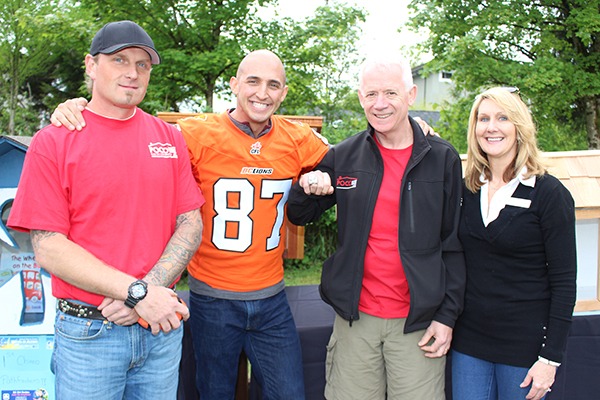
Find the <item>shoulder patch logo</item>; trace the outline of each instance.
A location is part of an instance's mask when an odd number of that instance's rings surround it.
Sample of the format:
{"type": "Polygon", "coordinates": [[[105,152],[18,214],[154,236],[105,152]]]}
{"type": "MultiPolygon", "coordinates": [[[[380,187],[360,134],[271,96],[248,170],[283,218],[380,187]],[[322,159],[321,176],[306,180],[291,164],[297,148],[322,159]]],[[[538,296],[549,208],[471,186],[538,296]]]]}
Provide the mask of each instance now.
{"type": "Polygon", "coordinates": [[[150,154],[152,158],[178,158],[176,147],[168,143],[162,143],[156,142],[158,143],[150,143],[148,146],[150,154]]]}
{"type": "Polygon", "coordinates": [[[354,177],[345,176],[341,176],[337,178],[336,185],[336,189],[340,189],[344,190],[349,189],[354,189],[356,188],[358,179],[354,177]]]}
{"type": "Polygon", "coordinates": [[[262,144],[258,141],[251,145],[250,154],[255,155],[259,155],[262,147],[262,144]]]}

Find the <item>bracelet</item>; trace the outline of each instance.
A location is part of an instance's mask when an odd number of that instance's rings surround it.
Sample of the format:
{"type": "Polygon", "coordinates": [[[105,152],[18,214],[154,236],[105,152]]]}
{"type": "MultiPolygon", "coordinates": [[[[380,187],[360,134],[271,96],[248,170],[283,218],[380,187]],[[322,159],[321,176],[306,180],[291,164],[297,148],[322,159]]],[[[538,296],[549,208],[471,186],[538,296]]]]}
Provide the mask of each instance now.
{"type": "Polygon", "coordinates": [[[538,361],[542,362],[543,363],[551,366],[558,367],[562,364],[558,362],[551,361],[543,357],[539,356],[538,357],[538,361]]]}

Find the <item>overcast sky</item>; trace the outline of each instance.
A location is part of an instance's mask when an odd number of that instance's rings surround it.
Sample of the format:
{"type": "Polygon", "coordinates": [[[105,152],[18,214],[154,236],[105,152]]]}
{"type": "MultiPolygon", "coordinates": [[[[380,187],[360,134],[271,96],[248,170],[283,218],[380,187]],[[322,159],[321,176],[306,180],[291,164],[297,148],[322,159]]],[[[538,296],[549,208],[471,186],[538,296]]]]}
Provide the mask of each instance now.
{"type": "MultiPolygon", "coordinates": [[[[358,48],[361,55],[367,55],[371,52],[398,50],[404,45],[416,43],[419,39],[417,35],[411,32],[398,33],[398,29],[404,26],[408,19],[408,11],[407,6],[410,0],[330,0],[330,4],[335,1],[362,8],[367,12],[366,22],[362,26],[363,33],[358,48]]],[[[279,0],[280,5],[278,10],[282,15],[299,19],[303,19],[311,15],[317,7],[326,4],[327,0],[279,0]]]]}

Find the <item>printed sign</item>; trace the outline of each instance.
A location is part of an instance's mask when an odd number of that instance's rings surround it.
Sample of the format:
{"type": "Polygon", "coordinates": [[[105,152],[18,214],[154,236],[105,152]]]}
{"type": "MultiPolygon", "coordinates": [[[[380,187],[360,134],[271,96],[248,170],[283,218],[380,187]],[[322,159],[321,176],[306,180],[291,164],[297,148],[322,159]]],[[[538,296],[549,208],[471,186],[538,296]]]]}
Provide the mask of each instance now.
{"type": "Polygon", "coordinates": [[[0,336],[0,400],[54,400],[54,376],[50,369],[51,356],[54,343],[53,335],[41,335],[11,336],[0,336]]]}

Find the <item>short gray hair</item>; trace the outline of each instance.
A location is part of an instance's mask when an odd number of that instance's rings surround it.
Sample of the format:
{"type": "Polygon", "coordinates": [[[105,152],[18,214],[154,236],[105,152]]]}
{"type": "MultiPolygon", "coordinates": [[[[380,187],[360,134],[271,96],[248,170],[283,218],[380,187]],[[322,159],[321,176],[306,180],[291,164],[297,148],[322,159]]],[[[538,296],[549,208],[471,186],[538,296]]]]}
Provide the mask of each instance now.
{"type": "Polygon", "coordinates": [[[386,69],[390,69],[398,66],[402,72],[402,79],[407,90],[410,90],[414,84],[410,63],[407,58],[399,54],[384,54],[386,55],[370,56],[364,61],[361,67],[358,79],[359,90],[362,86],[364,73],[368,68],[375,67],[386,69]]]}

